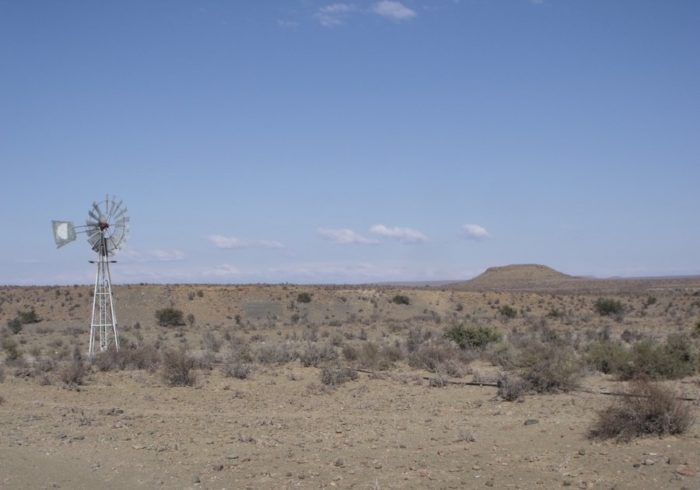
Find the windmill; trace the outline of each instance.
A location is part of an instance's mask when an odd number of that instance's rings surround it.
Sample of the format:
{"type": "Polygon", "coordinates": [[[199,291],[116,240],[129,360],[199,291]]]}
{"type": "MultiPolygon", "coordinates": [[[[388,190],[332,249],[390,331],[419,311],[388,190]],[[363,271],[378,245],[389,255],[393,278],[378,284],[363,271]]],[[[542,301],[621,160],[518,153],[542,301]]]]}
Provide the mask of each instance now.
{"type": "Polygon", "coordinates": [[[89,261],[97,267],[95,282],[90,330],[89,347],[88,354],[90,358],[94,357],[96,346],[96,340],[99,340],[99,350],[104,351],[108,349],[112,339],[115,350],[119,349],[117,330],[117,325],[112,294],[111,279],[109,264],[117,262],[109,259],[123,244],[127,234],[129,218],[127,214],[127,210],[122,201],[108,195],[103,202],[94,202],[88,212],[88,217],[84,226],[75,226],[71,221],[52,221],[54,238],[57,249],[75,240],[79,232],[85,234],[92,249],[97,255],[97,259],[89,261]]]}

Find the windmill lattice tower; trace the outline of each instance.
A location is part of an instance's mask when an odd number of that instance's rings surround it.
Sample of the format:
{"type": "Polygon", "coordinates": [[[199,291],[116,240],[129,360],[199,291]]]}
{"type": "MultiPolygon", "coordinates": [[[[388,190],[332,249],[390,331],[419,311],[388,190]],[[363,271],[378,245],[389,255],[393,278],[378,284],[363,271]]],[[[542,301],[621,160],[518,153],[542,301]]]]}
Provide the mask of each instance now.
{"type": "Polygon", "coordinates": [[[109,264],[117,262],[109,258],[123,245],[128,229],[129,218],[126,207],[114,197],[107,195],[105,200],[98,203],[94,201],[88,213],[88,217],[84,226],[74,226],[72,222],[66,221],[52,221],[54,238],[58,249],[76,239],[77,233],[84,233],[92,249],[97,255],[97,259],[89,262],[96,265],[96,271],[91,320],[88,354],[90,358],[94,357],[98,341],[100,351],[106,351],[113,343],[115,350],[119,349],[117,326],[112,290],[111,274],[109,264]]]}

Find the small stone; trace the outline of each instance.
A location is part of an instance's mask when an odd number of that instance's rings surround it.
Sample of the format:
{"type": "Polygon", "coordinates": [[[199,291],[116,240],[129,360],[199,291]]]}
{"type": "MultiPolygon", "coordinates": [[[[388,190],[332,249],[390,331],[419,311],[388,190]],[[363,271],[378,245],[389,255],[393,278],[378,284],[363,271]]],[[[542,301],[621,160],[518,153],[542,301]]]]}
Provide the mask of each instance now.
{"type": "Polygon", "coordinates": [[[583,449],[579,449],[578,454],[582,456],[586,454],[586,450],[582,448],[583,449]]]}
{"type": "Polygon", "coordinates": [[[537,424],[539,423],[539,420],[537,419],[527,419],[524,423],[525,426],[537,424]]]}
{"type": "Polygon", "coordinates": [[[198,475],[194,475],[192,478],[192,482],[195,484],[197,484],[201,482],[200,476],[198,475]]]}
{"type": "Polygon", "coordinates": [[[343,467],[345,464],[343,459],[339,458],[335,461],[334,465],[337,467],[343,467]]]}
{"type": "Polygon", "coordinates": [[[481,467],[478,465],[473,465],[472,468],[472,470],[477,471],[481,470],[481,467]]]}
{"type": "Polygon", "coordinates": [[[678,465],[675,470],[677,474],[684,476],[692,477],[696,475],[697,474],[697,470],[687,465],[678,465]]]}
{"type": "Polygon", "coordinates": [[[492,480],[487,480],[485,483],[486,486],[489,487],[493,487],[494,485],[494,481],[492,480]]]}
{"type": "Polygon", "coordinates": [[[570,480],[564,480],[562,484],[564,487],[568,487],[572,485],[572,481],[570,480]]]}
{"type": "Polygon", "coordinates": [[[224,469],[224,465],[222,464],[216,464],[212,466],[212,468],[213,470],[219,472],[217,471],[221,471],[224,469]]]}
{"type": "Polygon", "coordinates": [[[645,459],[643,463],[645,466],[649,466],[654,465],[656,461],[652,459],[645,459]]]}

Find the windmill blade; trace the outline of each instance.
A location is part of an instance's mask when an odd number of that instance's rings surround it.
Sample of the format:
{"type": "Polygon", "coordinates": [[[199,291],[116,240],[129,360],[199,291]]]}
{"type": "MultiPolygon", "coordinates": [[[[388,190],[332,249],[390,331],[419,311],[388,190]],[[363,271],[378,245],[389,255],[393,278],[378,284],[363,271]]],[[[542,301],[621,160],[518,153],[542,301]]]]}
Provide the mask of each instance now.
{"type": "Polygon", "coordinates": [[[109,205],[108,217],[112,217],[116,215],[122,203],[122,201],[117,202],[117,201],[112,199],[110,207],[109,205]]]}
{"type": "Polygon", "coordinates": [[[126,235],[128,230],[128,218],[123,218],[114,225],[113,232],[111,237],[115,243],[117,247],[120,247],[122,242],[126,235]]]}
{"type": "Polygon", "coordinates": [[[114,215],[113,218],[115,221],[119,219],[126,214],[127,210],[127,209],[125,206],[124,208],[114,215]]]}
{"type": "MultiPolygon", "coordinates": [[[[100,221],[100,215],[99,208],[96,212],[92,209],[88,211],[89,216],[94,220],[98,222],[100,221]]],[[[93,206],[96,206],[94,203],[93,206]]]]}
{"type": "Polygon", "coordinates": [[[103,210],[99,207],[98,203],[94,202],[93,203],[93,209],[97,214],[97,218],[91,214],[90,213],[91,216],[99,221],[103,221],[105,218],[103,210]]]}

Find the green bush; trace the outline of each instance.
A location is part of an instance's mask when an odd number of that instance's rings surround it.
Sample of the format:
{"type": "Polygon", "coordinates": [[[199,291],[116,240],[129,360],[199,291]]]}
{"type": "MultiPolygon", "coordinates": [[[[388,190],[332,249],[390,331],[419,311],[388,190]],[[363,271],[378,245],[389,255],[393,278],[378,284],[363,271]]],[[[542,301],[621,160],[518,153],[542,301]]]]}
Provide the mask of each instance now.
{"type": "Polygon", "coordinates": [[[12,338],[8,336],[3,336],[1,342],[1,346],[5,353],[7,361],[15,361],[19,360],[22,355],[21,351],[19,350],[17,342],[12,338]]]}
{"type": "Polygon", "coordinates": [[[677,399],[673,392],[663,387],[645,382],[639,382],[633,385],[630,395],[621,399],[612,405],[598,413],[598,418],[589,433],[589,438],[605,439],[616,438],[621,441],[628,441],[635,437],[646,435],[682,434],[693,424],[693,419],[690,406],[677,399]]]}
{"type": "Polygon", "coordinates": [[[410,299],[408,296],[404,295],[397,294],[391,299],[392,303],[399,305],[410,305],[410,299]]]}
{"type": "Polygon", "coordinates": [[[307,292],[303,292],[298,294],[297,298],[297,302],[300,303],[310,303],[312,300],[312,295],[307,292]]]}
{"type": "Polygon", "coordinates": [[[13,318],[15,319],[8,320],[7,325],[8,329],[14,334],[16,334],[20,333],[23,327],[23,325],[19,318],[13,318]]]}
{"type": "Polygon", "coordinates": [[[520,373],[523,380],[534,390],[539,393],[548,393],[567,392],[576,388],[580,379],[583,375],[583,368],[575,353],[571,347],[559,344],[553,344],[531,343],[523,348],[519,357],[520,373]]]}
{"type": "Polygon", "coordinates": [[[631,362],[632,354],[619,343],[615,342],[598,341],[589,345],[586,352],[586,360],[589,365],[598,371],[607,374],[611,374],[618,373],[622,370],[631,362]]]}
{"type": "Polygon", "coordinates": [[[608,298],[600,298],[594,303],[594,308],[597,313],[602,316],[621,316],[624,312],[624,307],[620,301],[608,298]]]}
{"type": "Polygon", "coordinates": [[[505,317],[505,318],[510,319],[515,318],[517,315],[517,310],[512,307],[508,305],[504,305],[499,308],[499,313],[505,317]]]}
{"type": "Polygon", "coordinates": [[[185,324],[184,320],[183,311],[170,307],[156,310],[155,316],[160,326],[181,326],[185,324]]]}
{"type": "Polygon", "coordinates": [[[619,368],[620,378],[624,380],[635,379],[650,379],[654,380],[667,379],[677,379],[692,375],[697,371],[698,353],[687,336],[679,334],[670,334],[664,344],[660,345],[648,338],[635,344],[632,348],[630,360],[619,368]]]}
{"type": "Polygon", "coordinates": [[[29,310],[25,311],[19,311],[17,317],[21,322],[23,324],[39,323],[41,320],[35,312],[34,308],[30,308],[29,310]]]}
{"type": "Polygon", "coordinates": [[[484,348],[489,344],[493,342],[498,342],[502,336],[498,331],[490,327],[476,326],[466,326],[463,324],[456,324],[446,330],[445,337],[454,342],[463,350],[470,349],[475,349],[480,350],[484,348]]]}

